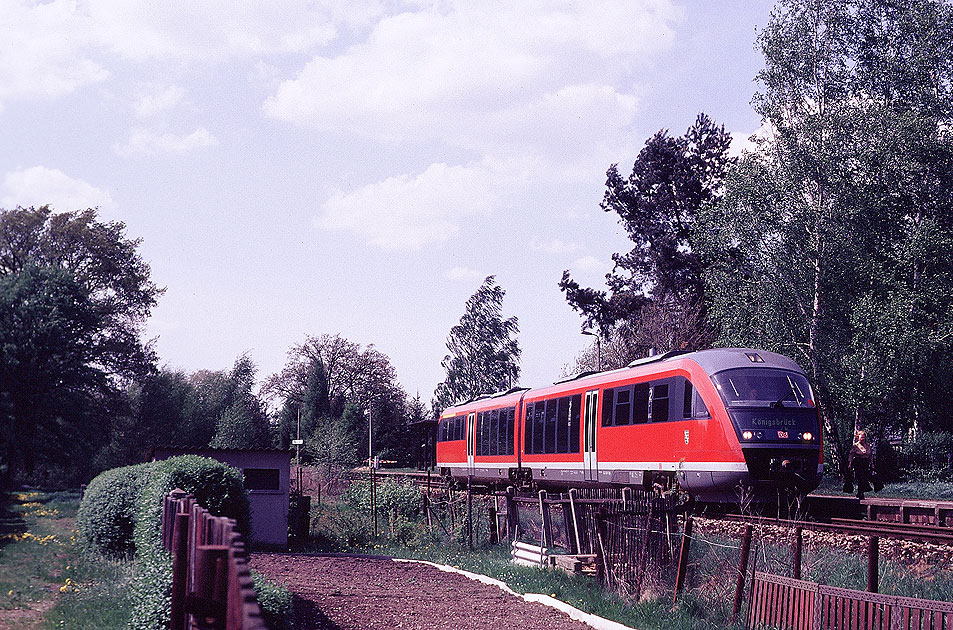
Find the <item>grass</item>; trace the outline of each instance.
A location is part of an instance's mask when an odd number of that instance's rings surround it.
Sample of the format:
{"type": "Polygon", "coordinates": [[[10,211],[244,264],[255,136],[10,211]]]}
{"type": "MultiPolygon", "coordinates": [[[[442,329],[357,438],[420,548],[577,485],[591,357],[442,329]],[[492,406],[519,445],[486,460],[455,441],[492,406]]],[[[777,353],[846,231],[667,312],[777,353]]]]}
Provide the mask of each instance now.
{"type": "MultiPolygon", "coordinates": [[[[871,492],[866,495],[871,498],[899,498],[947,500],[953,501],[953,482],[940,480],[920,479],[911,476],[907,478],[886,484],[881,492],[871,492]]],[[[819,487],[815,492],[819,494],[836,495],[847,495],[843,491],[842,482],[834,475],[825,475],[819,487]]]]}
{"type": "Polygon", "coordinates": [[[10,492],[0,499],[0,625],[28,629],[45,629],[126,628],[128,621],[128,599],[125,587],[131,574],[131,562],[109,561],[83,551],[77,540],[73,524],[79,501],[78,492],[10,492]]]}

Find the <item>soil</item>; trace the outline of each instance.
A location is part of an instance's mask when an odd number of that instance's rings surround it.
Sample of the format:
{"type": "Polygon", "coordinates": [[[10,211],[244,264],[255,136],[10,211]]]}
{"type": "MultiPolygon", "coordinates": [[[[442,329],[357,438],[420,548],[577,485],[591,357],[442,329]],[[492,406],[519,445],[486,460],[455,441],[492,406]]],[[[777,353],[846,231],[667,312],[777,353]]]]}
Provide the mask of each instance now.
{"type": "Polygon", "coordinates": [[[503,628],[519,628],[523,630],[591,630],[590,626],[571,619],[561,612],[542,604],[528,602],[497,587],[472,580],[461,574],[446,572],[425,564],[396,562],[390,559],[314,556],[299,554],[252,554],[250,564],[255,570],[284,585],[295,594],[297,627],[306,630],[499,630],[503,628]]]}

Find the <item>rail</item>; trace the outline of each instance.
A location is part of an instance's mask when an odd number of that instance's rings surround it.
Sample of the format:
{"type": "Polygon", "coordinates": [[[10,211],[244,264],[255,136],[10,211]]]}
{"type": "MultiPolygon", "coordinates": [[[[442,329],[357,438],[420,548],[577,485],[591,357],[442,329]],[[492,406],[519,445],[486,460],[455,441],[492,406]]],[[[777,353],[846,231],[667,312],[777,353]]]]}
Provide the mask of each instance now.
{"type": "Polygon", "coordinates": [[[948,630],[953,627],[953,603],[886,595],[829,586],[760,572],[756,572],[752,585],[746,629],[767,627],[785,630],[816,630],[839,629],[864,630],[948,630]]]}
{"type": "Polygon", "coordinates": [[[731,515],[709,516],[711,519],[734,521],[746,524],[775,526],[825,532],[864,536],[883,536],[915,542],[927,542],[937,544],[953,544],[953,532],[952,528],[910,524],[902,524],[878,521],[865,521],[849,519],[833,519],[831,523],[789,520],[766,517],[731,515]]]}
{"type": "Polygon", "coordinates": [[[177,489],[164,496],[161,526],[163,545],[173,556],[173,570],[170,630],[191,630],[201,628],[218,628],[226,630],[267,630],[255,592],[247,561],[247,553],[244,542],[233,519],[214,516],[196,502],[193,496],[177,489]]]}

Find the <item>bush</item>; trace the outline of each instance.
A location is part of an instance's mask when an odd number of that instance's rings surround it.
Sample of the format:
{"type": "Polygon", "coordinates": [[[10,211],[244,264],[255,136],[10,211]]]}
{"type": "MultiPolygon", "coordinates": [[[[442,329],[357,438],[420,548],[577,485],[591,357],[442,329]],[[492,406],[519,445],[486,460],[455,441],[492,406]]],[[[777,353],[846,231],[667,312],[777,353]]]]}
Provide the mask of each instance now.
{"type": "Polygon", "coordinates": [[[940,481],[953,478],[953,471],[951,471],[951,457],[953,457],[953,433],[945,432],[920,432],[913,441],[908,444],[905,450],[908,470],[916,477],[940,481]]]}
{"type": "Polygon", "coordinates": [[[131,627],[135,629],[152,630],[168,627],[169,618],[171,579],[171,558],[161,541],[161,518],[163,499],[170,491],[177,488],[194,495],[197,501],[214,515],[231,517],[238,522],[240,530],[247,533],[250,514],[247,492],[244,487],[241,472],[215,460],[193,455],[185,455],[159,462],[149,482],[142,490],[137,502],[134,535],[138,566],[132,588],[135,600],[131,627]]]}
{"type": "Polygon", "coordinates": [[[291,630],[294,626],[293,601],[291,593],[283,586],[267,579],[255,571],[251,571],[257,598],[261,607],[264,620],[269,630],[291,630]]]}
{"type": "Polygon", "coordinates": [[[133,536],[137,499],[156,467],[156,462],[118,468],[103,472],[91,481],[86,490],[77,514],[76,526],[86,545],[105,556],[116,556],[127,555],[135,551],[133,536]]]}
{"type": "Polygon", "coordinates": [[[172,490],[178,488],[194,495],[197,501],[213,514],[235,518],[242,532],[247,534],[250,515],[248,499],[240,471],[212,459],[189,455],[162,461],[124,467],[104,472],[89,484],[77,517],[77,526],[87,545],[107,555],[126,554],[134,551],[136,555],[135,574],[130,588],[134,604],[130,627],[151,630],[168,627],[171,579],[171,557],[162,544],[160,531],[163,497],[172,490]]]}

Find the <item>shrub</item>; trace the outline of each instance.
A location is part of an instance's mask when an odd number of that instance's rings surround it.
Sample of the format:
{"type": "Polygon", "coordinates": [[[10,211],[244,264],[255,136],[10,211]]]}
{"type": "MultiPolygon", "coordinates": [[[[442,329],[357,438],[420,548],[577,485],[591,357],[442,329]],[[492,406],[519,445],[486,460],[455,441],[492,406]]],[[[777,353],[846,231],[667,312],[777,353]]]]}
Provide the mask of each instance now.
{"type": "Polygon", "coordinates": [[[247,533],[250,512],[247,494],[239,471],[215,460],[193,455],[185,455],[159,462],[148,484],[143,488],[137,501],[134,534],[138,566],[132,588],[135,602],[131,627],[135,629],[150,630],[168,627],[171,583],[171,559],[161,542],[161,518],[163,499],[170,491],[177,488],[194,495],[197,501],[213,514],[234,518],[242,531],[247,533]]]}
{"type": "Polygon", "coordinates": [[[291,593],[283,586],[267,579],[255,571],[251,571],[257,598],[261,607],[264,620],[269,630],[290,630],[294,627],[293,600],[291,593]]]}
{"type": "Polygon", "coordinates": [[[913,441],[908,444],[905,450],[908,469],[918,477],[937,480],[943,480],[951,477],[951,458],[953,458],[953,433],[945,432],[920,432],[913,441]]]}
{"type": "Polygon", "coordinates": [[[77,514],[76,525],[86,546],[96,550],[106,556],[128,555],[136,550],[133,540],[137,500],[143,488],[146,484],[157,463],[150,463],[128,466],[105,471],[93,479],[87,487],[77,514]]]}

